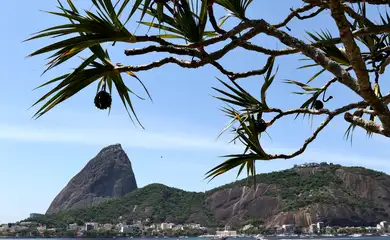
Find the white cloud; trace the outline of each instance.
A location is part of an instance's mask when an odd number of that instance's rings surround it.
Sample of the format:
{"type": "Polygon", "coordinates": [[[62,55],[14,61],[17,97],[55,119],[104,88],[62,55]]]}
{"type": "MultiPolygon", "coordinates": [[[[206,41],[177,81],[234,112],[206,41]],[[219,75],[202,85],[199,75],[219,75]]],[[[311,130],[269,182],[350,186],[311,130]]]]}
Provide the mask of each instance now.
{"type": "MultiPolygon", "coordinates": [[[[215,140],[215,135],[207,130],[202,132],[193,133],[184,132],[179,130],[173,131],[171,126],[166,126],[159,131],[153,130],[147,130],[143,131],[133,127],[121,127],[122,124],[114,125],[105,125],[102,127],[98,124],[91,125],[86,123],[92,122],[90,118],[84,120],[83,126],[90,126],[87,128],[81,128],[69,125],[60,127],[51,125],[37,124],[0,124],[0,140],[6,140],[28,142],[51,142],[71,143],[100,146],[102,147],[116,143],[120,143],[125,147],[148,149],[182,150],[203,151],[213,151],[222,153],[238,153],[244,149],[239,145],[228,144],[228,139],[215,140]]],[[[388,161],[386,159],[370,155],[359,155],[352,150],[341,153],[337,149],[332,151],[328,151],[321,149],[314,149],[309,146],[305,153],[294,159],[285,160],[294,163],[298,161],[317,162],[323,161],[349,165],[355,165],[364,166],[372,168],[381,168],[385,166],[388,161]]],[[[271,147],[265,146],[266,151],[270,153],[284,153],[288,154],[298,150],[289,146],[275,147],[274,142],[271,147]]],[[[115,122],[112,118],[110,121],[115,122]]]]}
{"type": "Polygon", "coordinates": [[[34,142],[63,142],[104,146],[116,143],[120,143],[125,147],[130,147],[152,149],[180,149],[203,150],[231,151],[235,146],[227,144],[221,140],[218,141],[210,137],[210,138],[181,133],[167,132],[156,132],[142,131],[132,128],[127,129],[111,128],[89,128],[85,129],[69,128],[45,127],[34,127],[27,125],[6,125],[0,125],[0,139],[8,140],[34,142]]]}

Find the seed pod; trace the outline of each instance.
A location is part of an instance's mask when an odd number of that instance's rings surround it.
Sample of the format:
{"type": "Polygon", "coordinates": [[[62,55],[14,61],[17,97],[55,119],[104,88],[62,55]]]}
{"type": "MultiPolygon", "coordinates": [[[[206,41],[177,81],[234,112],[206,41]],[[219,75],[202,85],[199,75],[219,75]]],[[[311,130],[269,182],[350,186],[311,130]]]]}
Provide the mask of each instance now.
{"type": "Polygon", "coordinates": [[[267,129],[267,125],[265,121],[262,119],[258,120],[255,120],[255,126],[258,132],[263,132],[267,129]]]}
{"type": "Polygon", "coordinates": [[[96,107],[103,110],[108,108],[111,107],[112,100],[111,95],[107,92],[103,90],[99,92],[98,92],[95,97],[94,99],[94,103],[96,107]]]}
{"type": "Polygon", "coordinates": [[[325,105],[321,102],[323,101],[317,100],[316,100],[313,105],[316,110],[321,110],[324,106],[325,105]]]}

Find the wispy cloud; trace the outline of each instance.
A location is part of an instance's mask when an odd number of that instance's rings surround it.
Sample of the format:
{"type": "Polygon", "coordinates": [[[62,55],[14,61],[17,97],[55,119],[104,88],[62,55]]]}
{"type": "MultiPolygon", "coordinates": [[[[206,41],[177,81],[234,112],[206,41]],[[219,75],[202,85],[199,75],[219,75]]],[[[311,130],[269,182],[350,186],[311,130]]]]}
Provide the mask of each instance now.
{"type": "Polygon", "coordinates": [[[103,146],[115,143],[121,143],[124,147],[129,147],[151,149],[178,149],[203,150],[230,151],[236,147],[222,141],[218,141],[211,137],[205,136],[193,135],[177,132],[159,132],[141,131],[136,129],[104,128],[89,128],[85,129],[71,128],[45,127],[33,127],[30,125],[20,125],[2,124],[0,127],[0,139],[7,140],[30,142],[61,142],[103,146]]]}
{"type": "MultiPolygon", "coordinates": [[[[88,145],[103,146],[109,145],[115,143],[120,143],[125,147],[147,149],[181,150],[202,151],[213,151],[220,155],[228,153],[239,153],[244,149],[239,145],[228,144],[228,138],[215,139],[220,129],[212,128],[207,130],[205,126],[199,126],[194,123],[190,123],[186,122],[188,126],[179,126],[182,121],[178,118],[174,119],[166,119],[157,124],[154,117],[145,118],[147,129],[144,131],[134,127],[130,122],[124,120],[126,117],[111,115],[108,119],[96,117],[102,115],[96,113],[80,114],[76,114],[68,112],[60,111],[54,119],[50,119],[49,115],[47,120],[35,122],[13,123],[9,121],[0,124],[0,140],[24,142],[40,142],[80,144],[88,145]],[[80,116],[75,120],[69,121],[68,116],[76,116],[80,116]]],[[[322,161],[338,163],[348,165],[358,165],[373,168],[378,168],[385,167],[388,160],[379,156],[374,156],[366,152],[366,155],[361,155],[357,153],[352,149],[333,149],[333,151],[326,151],[329,149],[314,149],[310,145],[306,152],[295,159],[287,160],[289,162],[293,163],[305,161],[310,162],[314,161],[318,162],[322,161]]],[[[294,148],[290,145],[285,143],[280,145],[275,142],[271,144],[265,144],[266,151],[270,153],[284,153],[288,154],[297,150],[295,143],[294,148]]],[[[381,138],[375,141],[381,142],[381,138]]]]}

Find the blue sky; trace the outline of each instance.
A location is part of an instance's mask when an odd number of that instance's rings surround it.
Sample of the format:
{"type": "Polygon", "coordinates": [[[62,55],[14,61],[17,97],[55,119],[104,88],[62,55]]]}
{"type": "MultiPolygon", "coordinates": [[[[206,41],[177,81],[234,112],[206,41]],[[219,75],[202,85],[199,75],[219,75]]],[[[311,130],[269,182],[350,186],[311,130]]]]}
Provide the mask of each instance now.
{"type": "MultiPolygon", "coordinates": [[[[118,98],[114,96],[113,108],[110,116],[94,107],[93,102],[96,86],[91,86],[38,120],[30,120],[36,109],[27,109],[48,89],[32,91],[33,88],[75,66],[72,62],[41,77],[45,62],[43,57],[25,58],[29,53],[49,42],[45,40],[21,43],[32,33],[64,21],[39,10],[55,10],[55,1],[48,0],[32,1],[6,1],[0,10],[1,28],[8,36],[0,38],[2,52],[0,77],[2,89],[0,97],[0,181],[3,185],[0,200],[0,224],[23,219],[31,212],[44,212],[55,196],[80,169],[106,145],[121,143],[130,158],[140,187],[156,182],[192,191],[202,191],[235,180],[236,170],[209,182],[203,180],[204,173],[222,161],[218,156],[231,153],[239,153],[241,149],[227,144],[227,137],[216,141],[216,137],[228,120],[217,109],[221,103],[211,97],[213,87],[220,87],[215,77],[222,77],[216,70],[210,67],[194,70],[181,69],[173,65],[138,74],[151,92],[154,102],[135,100],[136,110],[146,130],[136,127],[132,124],[118,98]]],[[[288,168],[301,162],[325,161],[348,165],[360,165],[390,173],[388,140],[379,136],[367,139],[364,131],[356,131],[353,146],[342,138],[347,125],[340,116],[322,133],[305,154],[293,160],[281,160],[257,163],[257,172],[266,172],[288,168]]],[[[303,56],[283,57],[276,62],[281,66],[276,82],[268,94],[270,106],[287,108],[297,107],[305,100],[301,97],[287,93],[298,89],[280,82],[284,79],[307,81],[314,69],[302,71],[295,70],[303,63],[296,60],[303,56]]],[[[279,122],[268,131],[273,140],[263,139],[268,152],[291,152],[300,146],[311,130],[307,120],[289,118],[279,122]]],[[[291,7],[300,7],[300,1],[273,0],[255,3],[250,15],[256,17],[256,13],[273,23],[281,21],[291,7]]],[[[266,57],[237,49],[220,62],[230,70],[239,71],[262,66],[266,57]]],[[[304,30],[323,29],[328,28],[334,32],[335,25],[324,12],[317,20],[302,22],[295,20],[289,25],[294,35],[304,39],[304,30]]],[[[112,56],[113,60],[125,64],[145,64],[162,57],[156,54],[126,58],[121,52],[128,46],[118,45],[112,56]]],[[[331,108],[356,98],[350,91],[339,85],[327,91],[336,98],[327,105],[331,108]]],[[[258,93],[263,78],[259,77],[239,81],[253,93],[258,93]]],[[[269,38],[261,36],[253,41],[269,48],[284,48],[279,44],[269,38]]],[[[326,74],[317,80],[320,87],[330,77],[326,74]]],[[[87,9],[90,4],[88,0],[74,1],[87,9]]],[[[130,87],[140,88],[131,78],[126,78],[130,87]]],[[[131,24],[128,29],[135,29],[131,24]]]]}

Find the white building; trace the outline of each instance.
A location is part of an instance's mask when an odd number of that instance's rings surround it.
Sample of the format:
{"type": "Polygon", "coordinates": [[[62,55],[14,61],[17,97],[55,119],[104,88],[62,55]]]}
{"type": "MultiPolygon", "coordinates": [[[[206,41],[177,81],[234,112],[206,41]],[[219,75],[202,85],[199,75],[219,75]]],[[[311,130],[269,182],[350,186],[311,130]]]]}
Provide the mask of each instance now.
{"type": "Polygon", "coordinates": [[[121,229],[120,230],[121,233],[133,233],[134,231],[134,230],[133,226],[127,225],[122,225],[121,229]]]}
{"type": "Polygon", "coordinates": [[[200,224],[192,223],[190,224],[186,224],[185,226],[191,229],[200,229],[201,227],[201,225],[200,224]]]}
{"type": "Polygon", "coordinates": [[[317,222],[317,231],[322,231],[320,230],[324,228],[324,223],[322,222],[317,222]]]}
{"type": "Polygon", "coordinates": [[[309,227],[309,233],[317,233],[318,231],[317,224],[311,224],[309,227]]]}
{"type": "Polygon", "coordinates": [[[22,226],[29,226],[27,227],[33,226],[37,226],[38,224],[34,222],[20,222],[19,225],[22,226]]]}
{"type": "Polygon", "coordinates": [[[219,236],[237,236],[237,232],[235,231],[223,230],[225,231],[216,231],[216,235],[219,236]]]}
{"type": "Polygon", "coordinates": [[[163,230],[169,229],[169,224],[167,223],[161,223],[160,228],[163,230]]]}
{"type": "Polygon", "coordinates": [[[44,232],[46,230],[46,226],[39,226],[38,228],[37,226],[37,231],[40,232],[44,232]]]}
{"type": "Polygon", "coordinates": [[[292,233],[294,230],[294,226],[291,224],[286,224],[282,225],[282,228],[285,233],[292,233]]]}
{"type": "Polygon", "coordinates": [[[77,223],[72,223],[74,224],[69,224],[68,227],[69,230],[78,230],[78,226],[77,223]]]}
{"type": "Polygon", "coordinates": [[[388,229],[389,225],[388,225],[387,221],[381,221],[380,224],[383,229],[388,229]]]}
{"type": "Polygon", "coordinates": [[[106,231],[108,231],[112,230],[113,226],[112,224],[107,223],[103,225],[102,228],[103,229],[106,231]]]}
{"type": "Polygon", "coordinates": [[[93,230],[97,230],[98,228],[98,223],[94,222],[87,222],[89,223],[85,223],[85,230],[88,231],[93,230]]]}
{"type": "Polygon", "coordinates": [[[178,230],[184,230],[184,226],[182,225],[177,225],[172,228],[177,231],[178,230]]]}
{"type": "Polygon", "coordinates": [[[156,229],[159,227],[155,224],[152,224],[148,227],[145,228],[149,229],[156,229]]]}
{"type": "Polygon", "coordinates": [[[242,231],[245,231],[250,229],[254,227],[252,224],[248,224],[242,227],[242,231]]]}
{"type": "Polygon", "coordinates": [[[136,223],[131,226],[133,226],[140,229],[143,229],[144,227],[143,223],[141,221],[137,221],[136,223]]]}

